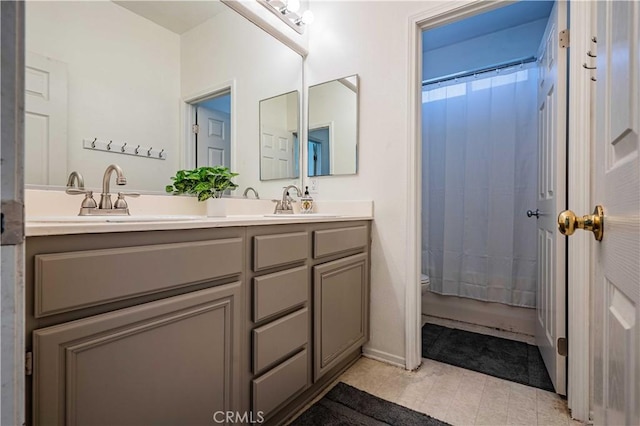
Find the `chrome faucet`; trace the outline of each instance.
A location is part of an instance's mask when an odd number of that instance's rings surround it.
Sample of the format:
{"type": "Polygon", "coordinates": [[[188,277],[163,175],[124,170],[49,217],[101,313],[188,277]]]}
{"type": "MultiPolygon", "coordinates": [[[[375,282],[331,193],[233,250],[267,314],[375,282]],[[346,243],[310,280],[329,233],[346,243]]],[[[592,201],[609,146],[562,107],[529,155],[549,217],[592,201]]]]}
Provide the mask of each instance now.
{"type": "Polygon", "coordinates": [[[282,198],[282,200],[272,200],[277,203],[273,214],[293,214],[293,209],[291,203],[293,201],[288,192],[290,188],[291,189],[295,189],[298,197],[302,197],[302,192],[297,186],[293,185],[289,185],[284,188],[282,198]]]}
{"type": "Polygon", "coordinates": [[[85,197],[81,204],[80,215],[83,215],[83,211],[97,208],[97,204],[93,196],[93,191],[84,189],[84,180],[82,176],[79,172],[72,171],[69,176],[67,182],[67,186],[65,192],[70,195],[85,195],[85,197]]]}
{"type": "Polygon", "coordinates": [[[125,185],[127,181],[120,166],[114,164],[110,164],[107,168],[104,173],[103,178],[103,183],[101,196],[99,205],[99,209],[112,209],[113,207],[111,199],[110,188],[110,183],[111,175],[115,170],[116,174],[116,185],[125,185]]]}
{"type": "Polygon", "coordinates": [[[84,180],[78,172],[73,171],[68,178],[66,193],[72,195],[85,194],[85,198],[82,203],[79,216],[96,215],[129,215],[128,207],[124,198],[125,196],[136,197],[141,194],[135,193],[118,192],[118,198],[114,204],[112,204],[110,190],[110,181],[112,173],[116,171],[116,185],[125,185],[127,181],[122,170],[118,165],[112,164],[106,168],[103,178],[103,187],[99,206],[93,198],[93,192],[84,188],[84,180]]]}
{"type": "Polygon", "coordinates": [[[243,197],[246,198],[248,198],[248,193],[249,191],[253,191],[254,194],[256,199],[260,199],[258,192],[252,187],[247,187],[243,193],[243,197]]]}
{"type": "Polygon", "coordinates": [[[76,188],[80,190],[84,190],[84,179],[82,175],[78,172],[76,171],[72,171],[69,176],[67,182],[66,187],[67,185],[67,189],[71,189],[76,188]]]}

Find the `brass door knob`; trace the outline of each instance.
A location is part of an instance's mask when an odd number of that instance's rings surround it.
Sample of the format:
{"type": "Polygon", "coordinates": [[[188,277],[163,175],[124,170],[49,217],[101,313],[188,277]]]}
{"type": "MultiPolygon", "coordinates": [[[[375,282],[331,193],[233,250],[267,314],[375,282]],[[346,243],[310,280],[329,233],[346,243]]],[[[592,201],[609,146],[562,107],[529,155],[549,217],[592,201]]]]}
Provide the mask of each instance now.
{"type": "Polygon", "coordinates": [[[566,210],[560,213],[558,217],[558,226],[561,233],[567,236],[569,236],[573,234],[576,228],[582,229],[593,232],[594,236],[597,241],[601,241],[603,236],[604,221],[603,208],[601,205],[597,205],[594,210],[593,214],[580,217],[576,216],[575,213],[570,210],[566,210]]]}

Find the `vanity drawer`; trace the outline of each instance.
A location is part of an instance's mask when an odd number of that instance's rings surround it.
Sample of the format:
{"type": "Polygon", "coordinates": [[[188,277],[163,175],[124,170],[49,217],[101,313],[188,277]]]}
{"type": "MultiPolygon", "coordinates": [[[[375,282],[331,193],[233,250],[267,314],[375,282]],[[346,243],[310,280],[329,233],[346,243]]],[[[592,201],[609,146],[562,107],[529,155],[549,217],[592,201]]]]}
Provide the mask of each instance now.
{"type": "Polygon", "coordinates": [[[308,232],[295,232],[283,234],[254,236],[254,247],[253,270],[257,272],[263,270],[273,267],[299,262],[306,260],[308,256],[308,232]]]}
{"type": "Polygon", "coordinates": [[[267,367],[297,350],[308,342],[309,323],[308,308],[302,309],[270,323],[266,325],[253,330],[253,373],[258,374],[267,367]]]}
{"type": "Polygon", "coordinates": [[[367,227],[363,225],[353,227],[314,231],[314,258],[321,257],[366,247],[368,243],[367,238],[367,227]]]}
{"type": "Polygon", "coordinates": [[[307,384],[307,377],[308,363],[307,350],[305,349],[293,357],[268,372],[260,377],[252,381],[253,393],[253,402],[252,407],[254,414],[261,410],[266,417],[276,408],[288,399],[303,389],[307,384]]]}
{"type": "Polygon", "coordinates": [[[204,282],[240,274],[243,268],[243,238],[229,238],[225,239],[196,242],[166,244],[35,255],[35,317],[41,317],[184,286],[193,283],[204,282]]]}
{"type": "Polygon", "coordinates": [[[253,318],[254,322],[258,322],[270,316],[304,303],[308,301],[309,275],[307,266],[300,267],[259,277],[254,278],[253,285],[253,294],[254,298],[253,311],[253,318]]]}

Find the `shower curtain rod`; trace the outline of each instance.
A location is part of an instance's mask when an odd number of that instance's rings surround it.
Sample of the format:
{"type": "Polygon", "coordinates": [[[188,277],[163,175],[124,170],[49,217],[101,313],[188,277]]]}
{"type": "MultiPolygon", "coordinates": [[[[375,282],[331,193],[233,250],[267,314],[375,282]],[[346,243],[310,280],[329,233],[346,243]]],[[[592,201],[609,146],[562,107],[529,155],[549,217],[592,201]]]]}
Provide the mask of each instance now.
{"type": "Polygon", "coordinates": [[[496,71],[501,69],[508,68],[514,66],[537,61],[537,59],[534,55],[529,57],[503,63],[471,71],[465,71],[448,75],[447,76],[434,78],[427,80],[423,80],[422,85],[423,86],[444,82],[483,73],[492,71],[496,71]]]}

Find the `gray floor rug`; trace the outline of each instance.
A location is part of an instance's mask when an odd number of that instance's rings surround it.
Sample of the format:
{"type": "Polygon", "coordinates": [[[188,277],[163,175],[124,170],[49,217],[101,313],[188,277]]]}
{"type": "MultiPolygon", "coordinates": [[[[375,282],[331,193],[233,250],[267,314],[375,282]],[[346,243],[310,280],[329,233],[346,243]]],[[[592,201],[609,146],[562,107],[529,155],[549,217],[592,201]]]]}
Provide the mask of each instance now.
{"type": "Polygon", "coordinates": [[[476,371],[493,376],[553,392],[554,388],[537,347],[525,343],[456,329],[452,329],[433,324],[425,324],[422,329],[422,357],[431,359],[456,366],[476,371]]]}
{"type": "Polygon", "coordinates": [[[360,426],[392,425],[397,426],[424,425],[429,426],[445,426],[449,424],[429,416],[412,410],[374,396],[341,382],[340,382],[321,399],[314,404],[290,424],[296,426],[345,426],[349,425],[360,426]]]}

